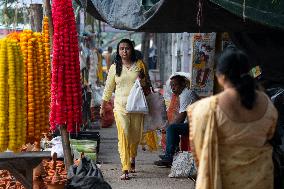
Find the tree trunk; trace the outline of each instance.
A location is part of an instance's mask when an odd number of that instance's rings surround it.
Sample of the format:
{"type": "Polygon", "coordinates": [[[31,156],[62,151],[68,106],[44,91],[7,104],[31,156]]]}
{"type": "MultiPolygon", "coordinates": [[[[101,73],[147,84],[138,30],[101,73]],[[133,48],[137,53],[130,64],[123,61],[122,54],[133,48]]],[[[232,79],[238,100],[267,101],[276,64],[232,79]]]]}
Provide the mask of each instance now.
{"type": "Polygon", "coordinates": [[[70,144],[69,137],[67,130],[66,125],[60,125],[59,128],[60,128],[60,132],[62,140],[62,144],[64,155],[64,159],[65,167],[66,171],[68,171],[70,166],[73,165],[73,159],[72,157],[70,144]]]}
{"type": "Polygon", "coordinates": [[[150,43],[150,33],[146,33],[146,32],[142,34],[142,36],[141,51],[143,55],[143,60],[145,64],[149,67],[148,62],[149,53],[150,43]]]}
{"type": "Polygon", "coordinates": [[[53,45],[53,25],[52,14],[50,0],[44,0],[45,12],[45,14],[48,18],[49,22],[49,26],[50,42],[51,51],[52,53],[53,45]]]}
{"type": "Polygon", "coordinates": [[[31,27],[32,31],[39,32],[43,31],[42,30],[43,11],[43,9],[42,4],[32,4],[30,5],[31,13],[31,27]]]}

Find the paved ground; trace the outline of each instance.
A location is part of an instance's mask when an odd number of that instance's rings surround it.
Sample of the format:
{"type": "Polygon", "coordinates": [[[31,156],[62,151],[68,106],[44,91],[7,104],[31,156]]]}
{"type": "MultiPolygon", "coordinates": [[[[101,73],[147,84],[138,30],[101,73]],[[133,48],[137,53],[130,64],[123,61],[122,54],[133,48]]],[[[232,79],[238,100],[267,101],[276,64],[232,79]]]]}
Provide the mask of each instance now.
{"type": "Polygon", "coordinates": [[[116,127],[106,128],[100,130],[101,138],[101,146],[99,154],[99,161],[101,161],[101,169],[103,173],[105,180],[111,185],[113,189],[127,189],[131,188],[140,189],[194,189],[194,183],[190,179],[184,178],[183,179],[167,178],[171,168],[160,168],[152,164],[158,158],[158,154],[161,154],[161,152],[156,152],[152,153],[148,151],[143,152],[140,146],[139,149],[136,165],[137,173],[130,175],[132,180],[126,181],[122,181],[118,178],[121,174],[121,169],[119,155],[117,149],[117,138],[116,127]]]}

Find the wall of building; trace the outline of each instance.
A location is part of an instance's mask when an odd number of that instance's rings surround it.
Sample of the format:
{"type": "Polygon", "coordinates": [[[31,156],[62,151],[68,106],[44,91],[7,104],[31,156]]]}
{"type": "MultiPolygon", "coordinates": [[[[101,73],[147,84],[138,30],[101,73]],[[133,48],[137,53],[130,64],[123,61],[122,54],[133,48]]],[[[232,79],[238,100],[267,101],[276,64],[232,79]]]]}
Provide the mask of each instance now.
{"type": "Polygon", "coordinates": [[[162,84],[165,84],[165,82],[169,77],[172,74],[176,72],[190,72],[191,56],[191,34],[189,33],[158,33],[154,35],[154,39],[153,40],[155,45],[157,49],[157,62],[158,64],[157,69],[160,73],[160,79],[162,84]]]}

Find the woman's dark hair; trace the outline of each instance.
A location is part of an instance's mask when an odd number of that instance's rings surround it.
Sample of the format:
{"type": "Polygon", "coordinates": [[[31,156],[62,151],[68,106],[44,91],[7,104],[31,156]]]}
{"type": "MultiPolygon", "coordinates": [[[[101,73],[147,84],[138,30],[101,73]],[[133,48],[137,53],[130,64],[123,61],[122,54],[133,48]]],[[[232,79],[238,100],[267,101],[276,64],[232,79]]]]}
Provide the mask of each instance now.
{"type": "Polygon", "coordinates": [[[116,75],[120,77],[122,70],[122,62],[121,58],[119,54],[119,45],[122,43],[127,43],[129,46],[131,50],[131,60],[132,62],[136,62],[137,60],[135,53],[135,51],[134,46],[132,41],[128,39],[122,39],[117,45],[117,49],[115,59],[114,61],[116,65],[116,75]]]}
{"type": "Polygon", "coordinates": [[[254,78],[249,75],[250,67],[248,60],[248,56],[242,51],[238,49],[234,46],[229,46],[221,53],[217,60],[217,74],[224,74],[228,80],[232,83],[238,92],[240,96],[242,105],[246,108],[248,109],[252,109],[255,103],[256,99],[256,83],[254,79],[254,78]]]}

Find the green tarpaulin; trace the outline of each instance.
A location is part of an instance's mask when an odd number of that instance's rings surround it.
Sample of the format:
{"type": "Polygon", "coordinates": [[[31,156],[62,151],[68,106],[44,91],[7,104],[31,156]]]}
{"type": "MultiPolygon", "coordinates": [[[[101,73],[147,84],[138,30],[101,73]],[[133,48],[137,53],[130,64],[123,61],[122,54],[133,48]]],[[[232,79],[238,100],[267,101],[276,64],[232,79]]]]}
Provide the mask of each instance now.
{"type": "Polygon", "coordinates": [[[209,0],[212,2],[218,5],[232,13],[244,19],[250,19],[254,21],[258,22],[271,27],[281,28],[284,29],[284,1],[282,0],[209,0]]]}

